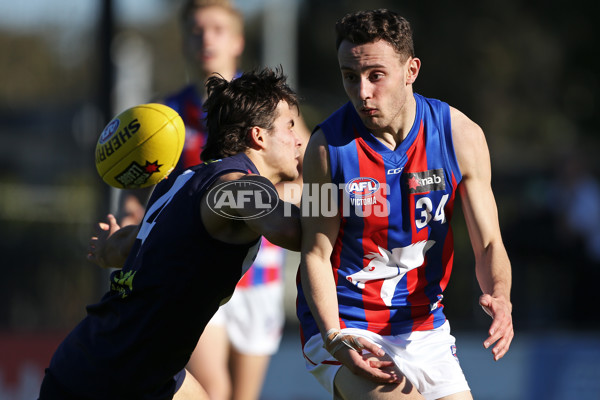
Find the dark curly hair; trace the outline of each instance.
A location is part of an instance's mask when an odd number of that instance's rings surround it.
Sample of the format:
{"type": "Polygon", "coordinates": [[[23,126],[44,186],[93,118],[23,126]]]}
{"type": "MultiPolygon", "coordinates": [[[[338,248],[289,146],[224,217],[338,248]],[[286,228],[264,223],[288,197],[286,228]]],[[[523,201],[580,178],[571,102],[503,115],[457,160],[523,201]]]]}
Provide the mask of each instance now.
{"type": "Polygon", "coordinates": [[[276,109],[280,101],[285,101],[291,106],[298,107],[298,99],[296,94],[286,83],[286,78],[281,68],[274,70],[266,68],[259,71],[254,71],[245,73],[231,81],[215,75],[208,78],[206,84],[208,96],[203,106],[206,113],[205,121],[208,133],[208,138],[201,155],[202,160],[207,160],[228,157],[244,151],[248,148],[248,133],[252,127],[258,126],[268,130],[272,130],[274,121],[278,117],[276,109]]]}
{"type": "Polygon", "coordinates": [[[387,9],[378,9],[376,10],[360,11],[352,14],[348,14],[343,17],[337,22],[335,27],[336,33],[336,49],[339,49],[340,45],[343,40],[347,40],[352,43],[358,45],[369,43],[379,40],[385,40],[393,46],[397,53],[401,55],[404,60],[414,56],[414,47],[411,27],[409,22],[404,18],[396,13],[387,9]]]}

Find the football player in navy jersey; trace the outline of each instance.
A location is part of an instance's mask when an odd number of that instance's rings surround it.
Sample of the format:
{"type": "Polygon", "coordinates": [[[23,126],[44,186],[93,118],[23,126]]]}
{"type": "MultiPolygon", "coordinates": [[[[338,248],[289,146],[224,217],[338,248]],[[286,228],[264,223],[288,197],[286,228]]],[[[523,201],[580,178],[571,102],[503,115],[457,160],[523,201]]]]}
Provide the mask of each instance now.
{"type": "MultiPolygon", "coordinates": [[[[259,72],[247,73],[232,81],[215,76],[207,81],[208,97],[205,103],[209,139],[204,150],[210,160],[158,184],[152,195],[140,227],[131,226],[103,231],[106,237],[98,238],[88,258],[105,267],[125,265],[111,274],[110,289],[98,303],[87,307],[87,315],[58,347],[47,369],[40,391],[40,399],[208,399],[208,395],[194,377],[184,369],[205,326],[222,303],[226,302],[233,292],[236,284],[253,261],[263,235],[276,245],[299,251],[300,227],[298,207],[279,200],[274,185],[297,178],[300,142],[293,129],[298,116],[296,95],[286,84],[281,71],[266,69],[259,72]]],[[[113,228],[117,225],[111,217],[113,228]]]]}
{"type": "MultiPolygon", "coordinates": [[[[284,263],[288,254],[283,248],[274,245],[263,237],[260,250],[253,265],[239,282],[230,301],[221,307],[206,327],[186,368],[204,387],[212,400],[258,400],[271,357],[278,349],[283,333],[285,318],[283,303],[284,291],[284,263]]],[[[216,72],[229,81],[240,75],[239,60],[244,48],[244,24],[243,15],[230,0],[184,0],[181,7],[180,22],[187,77],[186,85],[165,97],[161,102],[177,111],[185,123],[185,142],[180,159],[172,174],[176,174],[207,159],[200,155],[208,137],[204,119],[203,103],[206,97],[205,80],[216,72]]],[[[144,214],[145,203],[151,189],[122,191],[119,225],[139,224],[144,214]]],[[[295,131],[303,142],[301,153],[305,148],[310,133],[299,117],[296,121],[295,131]]],[[[301,175],[294,182],[285,182],[287,189],[296,185],[296,193],[301,193],[301,175]]],[[[275,186],[281,195],[286,195],[283,182],[275,186]]],[[[286,201],[297,201],[288,197],[286,201]]]]}
{"type": "Polygon", "coordinates": [[[455,195],[459,192],[476,262],[476,274],[482,293],[479,303],[493,319],[483,347],[492,349],[494,361],[506,355],[513,337],[510,264],[501,236],[491,180],[489,151],[481,128],[458,110],[441,101],[420,96],[412,91],[422,63],[414,54],[411,29],[408,21],[394,12],[384,9],[359,12],[345,16],[336,25],[338,59],[344,88],[350,101],[318,126],[308,143],[303,173],[305,192],[302,199],[322,199],[315,190],[332,186],[339,189],[329,204],[309,208],[328,210],[320,213],[302,214],[302,246],[297,311],[301,324],[303,347],[307,368],[336,399],[472,399],[470,389],[459,364],[455,342],[443,311],[443,292],[449,280],[453,259],[451,220],[455,195]]]}

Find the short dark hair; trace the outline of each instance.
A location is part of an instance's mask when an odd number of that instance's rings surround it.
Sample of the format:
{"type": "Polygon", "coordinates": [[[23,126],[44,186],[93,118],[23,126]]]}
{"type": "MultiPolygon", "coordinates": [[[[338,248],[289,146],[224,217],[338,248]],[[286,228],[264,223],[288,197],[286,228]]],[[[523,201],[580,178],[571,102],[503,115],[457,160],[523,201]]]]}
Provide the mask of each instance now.
{"type": "Polygon", "coordinates": [[[247,72],[229,82],[221,76],[216,75],[209,77],[206,83],[208,96],[203,106],[206,113],[205,121],[208,133],[208,138],[201,155],[202,160],[207,160],[231,156],[244,151],[248,148],[248,133],[252,127],[258,126],[268,130],[272,130],[274,121],[278,117],[276,109],[280,101],[286,101],[290,106],[298,107],[298,99],[296,94],[286,83],[286,78],[281,68],[274,70],[267,68],[258,71],[247,72]]]}
{"type": "Polygon", "coordinates": [[[378,9],[374,10],[362,11],[346,15],[336,22],[336,48],[337,50],[344,39],[354,44],[359,45],[374,42],[381,39],[386,41],[392,45],[398,54],[407,59],[414,56],[414,48],[412,32],[410,24],[406,19],[394,12],[387,9],[378,9]]]}

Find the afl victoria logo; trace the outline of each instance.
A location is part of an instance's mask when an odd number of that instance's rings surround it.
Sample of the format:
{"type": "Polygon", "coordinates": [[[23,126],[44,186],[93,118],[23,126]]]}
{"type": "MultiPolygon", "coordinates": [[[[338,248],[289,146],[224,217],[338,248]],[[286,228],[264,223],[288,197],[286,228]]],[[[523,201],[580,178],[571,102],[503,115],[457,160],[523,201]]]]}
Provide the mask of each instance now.
{"type": "Polygon", "coordinates": [[[254,219],[266,216],[274,210],[279,201],[279,196],[274,188],[264,183],[253,181],[231,181],[229,182],[224,182],[212,188],[207,195],[207,199],[209,207],[212,211],[221,216],[226,218],[238,220],[245,220],[254,219]],[[245,211],[242,216],[235,210],[243,210],[252,210],[251,212],[245,211]]]}
{"type": "Polygon", "coordinates": [[[380,183],[376,180],[372,178],[368,177],[357,177],[348,182],[345,187],[345,191],[350,197],[359,198],[369,197],[378,191],[380,187],[380,183]]]}
{"type": "Polygon", "coordinates": [[[120,122],[119,119],[115,119],[109,123],[104,129],[101,134],[99,140],[99,144],[103,144],[107,142],[117,130],[119,126],[120,122]]]}

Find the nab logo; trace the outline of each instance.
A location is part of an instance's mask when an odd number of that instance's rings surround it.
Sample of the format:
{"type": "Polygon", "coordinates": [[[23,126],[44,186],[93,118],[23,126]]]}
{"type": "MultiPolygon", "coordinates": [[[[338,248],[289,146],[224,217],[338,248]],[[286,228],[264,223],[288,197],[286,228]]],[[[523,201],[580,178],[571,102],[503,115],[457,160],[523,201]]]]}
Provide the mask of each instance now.
{"type": "Polygon", "coordinates": [[[418,193],[424,193],[432,191],[445,190],[445,184],[444,169],[440,168],[441,169],[436,169],[419,172],[410,172],[406,174],[405,183],[409,190],[409,194],[418,193]]]}
{"type": "Polygon", "coordinates": [[[352,197],[357,198],[362,198],[367,197],[372,195],[378,191],[380,187],[380,183],[376,180],[372,178],[368,177],[359,177],[353,179],[347,183],[345,187],[345,191],[352,197]]]}

